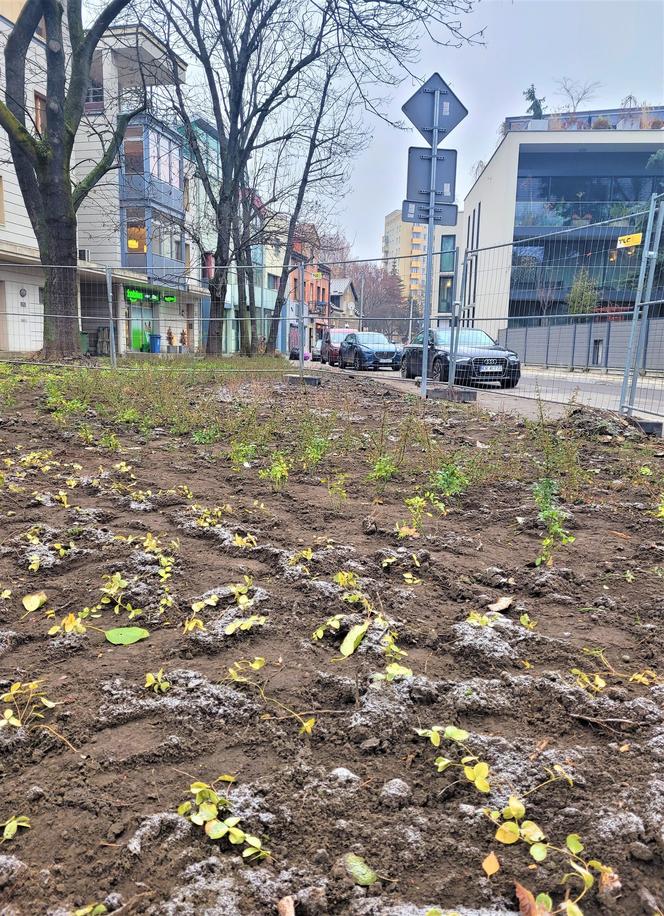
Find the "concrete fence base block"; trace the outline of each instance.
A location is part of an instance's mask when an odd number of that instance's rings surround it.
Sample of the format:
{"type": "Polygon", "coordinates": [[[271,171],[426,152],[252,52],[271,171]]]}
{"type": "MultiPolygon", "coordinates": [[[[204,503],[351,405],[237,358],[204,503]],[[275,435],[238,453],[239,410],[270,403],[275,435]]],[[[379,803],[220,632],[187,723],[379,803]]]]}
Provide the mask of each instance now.
{"type": "Polygon", "coordinates": [[[320,386],[321,380],[319,376],[309,375],[300,376],[295,374],[287,374],[286,376],[287,384],[292,385],[298,385],[302,384],[315,387],[320,386]]]}
{"type": "Polygon", "coordinates": [[[473,389],[455,386],[455,387],[428,385],[427,390],[427,398],[434,400],[443,400],[458,403],[474,403],[477,399],[477,391],[473,389]]]}
{"type": "Polygon", "coordinates": [[[664,435],[664,421],[647,420],[638,418],[632,418],[636,424],[644,434],[655,437],[662,438],[664,435]]]}

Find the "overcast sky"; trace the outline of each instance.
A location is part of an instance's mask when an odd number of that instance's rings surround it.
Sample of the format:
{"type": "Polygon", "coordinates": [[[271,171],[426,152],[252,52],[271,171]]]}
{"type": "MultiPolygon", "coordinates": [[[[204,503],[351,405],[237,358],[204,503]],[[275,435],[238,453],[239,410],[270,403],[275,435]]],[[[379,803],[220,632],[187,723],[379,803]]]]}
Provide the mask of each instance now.
{"type": "MultiPolygon", "coordinates": [[[[465,20],[466,34],[485,28],[484,46],[467,46],[460,49],[435,47],[431,42],[423,45],[418,75],[426,78],[437,70],[469,110],[469,115],[453,133],[447,143],[458,150],[457,199],[461,203],[472,181],[472,165],[481,159],[488,160],[496,146],[498,126],[505,116],[526,113],[522,92],[534,81],[539,96],[545,95],[548,110],[559,108],[562,100],[556,94],[556,80],[564,76],[581,81],[599,81],[603,84],[587,108],[619,107],[621,100],[630,93],[652,104],[664,104],[664,3],[660,0],[480,0],[474,13],[465,20]]],[[[400,131],[380,122],[372,122],[373,142],[355,163],[350,195],[341,203],[338,222],[352,243],[355,257],[379,257],[385,213],[400,207],[405,194],[407,148],[422,143],[414,130],[400,131]]],[[[417,87],[408,80],[396,90],[389,114],[398,119],[401,106],[417,87]]]]}

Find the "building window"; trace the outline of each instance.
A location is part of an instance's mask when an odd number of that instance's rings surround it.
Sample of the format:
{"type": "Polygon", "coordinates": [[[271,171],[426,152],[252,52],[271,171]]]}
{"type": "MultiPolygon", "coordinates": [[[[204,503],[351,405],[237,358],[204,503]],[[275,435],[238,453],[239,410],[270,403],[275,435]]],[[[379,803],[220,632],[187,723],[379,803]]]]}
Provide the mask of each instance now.
{"type": "Polygon", "coordinates": [[[144,151],[143,130],[143,126],[129,126],[126,131],[123,143],[124,165],[126,174],[131,175],[144,175],[144,151]]]}
{"type": "Polygon", "coordinates": [[[182,235],[180,226],[174,223],[170,218],[163,214],[153,210],[151,221],[151,245],[153,254],[165,258],[182,261],[182,235]]]}
{"type": "Polygon", "coordinates": [[[441,312],[452,312],[453,281],[451,277],[440,277],[439,286],[438,311],[441,312]]]}
{"type": "Polygon", "coordinates": [[[47,102],[46,97],[37,92],[34,93],[35,109],[35,117],[34,122],[37,133],[41,136],[45,134],[47,126],[47,102]]]}
{"type": "Polygon", "coordinates": [[[138,253],[145,254],[147,251],[147,240],[145,216],[145,208],[128,208],[126,211],[126,226],[127,224],[126,239],[127,251],[130,253],[138,253]]]}
{"type": "Polygon", "coordinates": [[[181,148],[178,142],[154,131],[150,131],[149,137],[150,157],[150,171],[152,176],[165,183],[178,188],[182,186],[181,179],[180,158],[181,148]]]}
{"type": "Polygon", "coordinates": [[[441,241],[441,255],[440,272],[454,272],[455,250],[455,235],[443,235],[441,241]]]}
{"type": "Polygon", "coordinates": [[[277,290],[279,286],[279,282],[280,278],[274,274],[268,273],[267,276],[267,288],[271,290],[277,290]]]}
{"type": "Polygon", "coordinates": [[[185,176],[183,184],[183,209],[187,212],[190,208],[190,179],[185,176]]]}

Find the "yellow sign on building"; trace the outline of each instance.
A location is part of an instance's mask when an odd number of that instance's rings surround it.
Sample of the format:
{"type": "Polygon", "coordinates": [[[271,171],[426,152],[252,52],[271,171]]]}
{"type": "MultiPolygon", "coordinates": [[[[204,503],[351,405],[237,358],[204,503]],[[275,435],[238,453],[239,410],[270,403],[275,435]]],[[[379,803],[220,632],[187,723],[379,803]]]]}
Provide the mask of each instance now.
{"type": "Polygon", "coordinates": [[[634,247],[642,244],[643,233],[639,232],[619,237],[617,241],[617,249],[634,247]]]}

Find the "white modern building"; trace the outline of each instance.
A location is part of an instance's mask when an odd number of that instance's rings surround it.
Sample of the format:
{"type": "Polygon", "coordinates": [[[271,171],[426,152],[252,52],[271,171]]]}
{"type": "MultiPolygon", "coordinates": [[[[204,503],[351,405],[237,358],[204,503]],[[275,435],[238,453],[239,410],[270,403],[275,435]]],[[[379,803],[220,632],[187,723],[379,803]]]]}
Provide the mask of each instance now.
{"type": "Polygon", "coordinates": [[[536,121],[529,117],[506,118],[503,139],[466,196],[460,232],[462,251],[466,256],[466,268],[460,293],[466,324],[480,323],[490,334],[507,325],[515,327],[570,310],[570,294],[580,278],[596,295],[595,311],[631,308],[638,249],[618,246],[618,239],[641,225],[651,194],[664,191],[664,167],[654,165],[651,157],[664,146],[663,108],[582,112],[563,115],[548,115],[536,121]]]}

